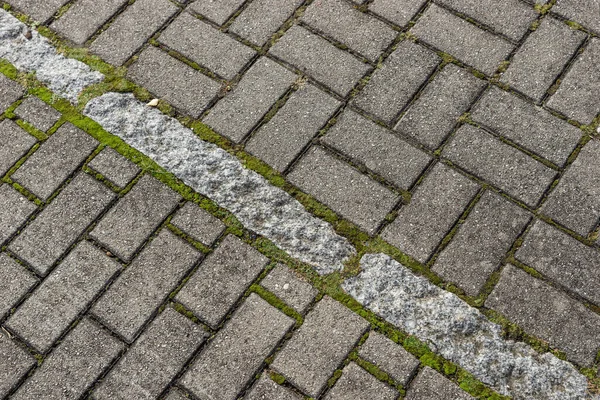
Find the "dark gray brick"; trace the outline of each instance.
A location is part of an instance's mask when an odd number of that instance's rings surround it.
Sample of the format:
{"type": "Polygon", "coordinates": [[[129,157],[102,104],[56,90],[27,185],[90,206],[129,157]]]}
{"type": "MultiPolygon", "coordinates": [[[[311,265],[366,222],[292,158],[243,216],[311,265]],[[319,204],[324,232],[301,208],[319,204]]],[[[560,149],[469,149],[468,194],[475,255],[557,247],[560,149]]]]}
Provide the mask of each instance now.
{"type": "Polygon", "coordinates": [[[0,336],[0,396],[6,396],[8,392],[30,368],[36,364],[36,359],[24,349],[19,347],[16,343],[12,342],[3,332],[0,336]]]}
{"type": "Polygon", "coordinates": [[[9,106],[20,98],[24,94],[25,90],[24,88],[14,81],[2,74],[0,74],[0,113],[3,113],[9,106]]]}
{"type": "Polygon", "coordinates": [[[325,124],[340,104],[337,100],[321,91],[314,86],[310,84],[294,93],[272,119],[258,130],[251,138],[245,149],[281,172],[289,165],[313,137],[325,124]]]}
{"type": "Polygon", "coordinates": [[[128,160],[113,149],[109,147],[106,147],[91,160],[88,164],[89,167],[102,175],[118,187],[123,188],[128,185],[131,181],[141,170],[139,167],[128,160]]]}
{"type": "Polygon", "coordinates": [[[270,291],[299,312],[304,313],[310,304],[318,294],[318,290],[309,283],[304,280],[301,276],[282,264],[278,264],[260,283],[263,287],[270,291]]]}
{"type": "Polygon", "coordinates": [[[269,260],[253,248],[234,236],[228,235],[219,246],[205,261],[177,295],[176,299],[182,303],[210,326],[216,328],[234,304],[243,294],[248,287],[258,276],[269,260]]]}
{"type": "Polygon", "coordinates": [[[301,396],[284,387],[277,384],[263,374],[250,391],[247,397],[244,398],[247,400],[267,400],[271,399],[282,400],[302,400],[301,396]]]}
{"type": "Polygon", "coordinates": [[[28,96],[15,110],[16,115],[28,122],[41,131],[46,132],[57,122],[61,115],[60,113],[38,98],[34,96],[28,96]]]}
{"type": "Polygon", "coordinates": [[[58,11],[60,7],[67,3],[70,0],[44,0],[42,3],[38,0],[11,0],[10,3],[20,11],[30,16],[35,20],[39,22],[44,22],[51,17],[54,13],[58,11]]]}
{"type": "Polygon", "coordinates": [[[331,390],[325,395],[324,400],[395,400],[398,396],[398,392],[377,379],[354,363],[352,362],[343,369],[341,378],[335,384],[331,390]]]}
{"type": "Polygon", "coordinates": [[[511,146],[502,142],[484,131],[469,125],[463,125],[450,142],[444,149],[444,156],[478,177],[487,181],[532,207],[536,206],[544,192],[550,185],[554,179],[556,172],[511,146]]]}
{"type": "Polygon", "coordinates": [[[160,232],[120,276],[94,306],[92,312],[126,339],[131,342],[145,323],[168,295],[174,290],[194,264],[199,260],[201,254],[192,247],[175,236],[170,231],[165,229],[160,232]]]}
{"type": "MultiPolygon", "coordinates": [[[[97,54],[109,63],[120,66],[126,61],[179,9],[167,0],[138,0],[130,6],[121,14],[117,18],[110,26],[97,37],[90,47],[90,51],[97,54]]],[[[159,71],[154,70],[153,73],[157,74],[159,71]]]]}
{"type": "Polygon", "coordinates": [[[103,380],[100,386],[93,393],[94,399],[156,399],[198,347],[204,342],[205,334],[202,328],[171,308],[167,308],[146,330],[124,356],[103,380]]]}
{"type": "Polygon", "coordinates": [[[427,166],[431,160],[430,156],[405,142],[386,129],[350,110],[346,110],[336,123],[328,132],[323,141],[327,144],[339,150],[365,166],[372,171],[380,175],[390,182],[404,189],[408,190],[427,166]]]}
{"type": "Polygon", "coordinates": [[[367,85],[354,100],[353,104],[388,123],[393,122],[396,116],[415,94],[419,88],[427,79],[437,66],[440,60],[438,56],[424,48],[408,40],[404,40],[383,64],[374,74],[367,85]]]}
{"type": "MultiPolygon", "coordinates": [[[[2,276],[2,280],[0,280],[0,319],[2,319],[21,298],[24,295],[36,284],[37,279],[22,266],[5,254],[0,252],[0,276],[2,276]]],[[[3,393],[0,388],[0,395],[3,393]]]]}
{"type": "Polygon", "coordinates": [[[299,26],[292,26],[285,34],[271,49],[271,53],[289,63],[330,88],[342,96],[346,96],[370,68],[368,64],[364,63],[348,53],[336,47],[324,39],[299,26]]]}
{"type": "Polygon", "coordinates": [[[219,25],[221,25],[227,21],[231,15],[235,13],[238,8],[244,3],[244,0],[203,0],[194,2],[188,7],[193,11],[203,15],[219,25]]]}
{"type": "Polygon", "coordinates": [[[474,398],[463,391],[455,384],[439,373],[429,367],[425,367],[419,374],[411,384],[406,397],[407,400],[467,400],[474,398]]]}
{"type": "Polygon", "coordinates": [[[73,243],[94,220],[98,217],[114,198],[114,194],[106,187],[86,174],[79,174],[73,180],[34,221],[29,224],[20,235],[13,240],[9,247],[17,256],[30,264],[38,273],[45,275],[54,263],[73,243]]]}
{"type": "Polygon", "coordinates": [[[418,12],[425,2],[424,0],[375,0],[369,7],[370,11],[375,13],[400,26],[406,25],[418,12]]]}
{"type": "Polygon", "coordinates": [[[235,141],[239,142],[268,111],[272,106],[289,88],[296,78],[294,74],[269,59],[262,57],[248,70],[237,86],[210,111],[204,122],[220,133],[235,141]]]}
{"type": "Polygon", "coordinates": [[[348,164],[337,159],[320,147],[313,147],[300,161],[288,176],[290,182],[324,203],[335,211],[356,224],[370,233],[374,233],[379,224],[398,201],[399,197],[384,186],[357,171],[348,164]]]}
{"type": "Polygon", "coordinates": [[[6,174],[9,170],[19,159],[25,155],[36,142],[35,138],[21,128],[11,120],[6,119],[0,122],[0,143],[4,144],[0,148],[0,177],[6,174]]]}
{"type": "Polygon", "coordinates": [[[527,212],[491,191],[487,191],[473,209],[448,246],[443,250],[432,269],[432,270],[448,280],[457,284],[470,296],[476,296],[492,273],[499,268],[507,252],[530,218],[527,212]]]}
{"type": "Polygon", "coordinates": [[[99,293],[109,280],[121,267],[118,263],[108,257],[101,251],[84,240],[75,248],[26,300],[8,320],[6,325],[44,354],[58,338],[99,293]]]}
{"type": "Polygon", "coordinates": [[[218,219],[199,207],[195,203],[187,202],[175,215],[171,221],[172,224],[190,236],[195,240],[199,241],[207,246],[211,246],[225,228],[225,225],[218,219]]]}
{"type": "Polygon", "coordinates": [[[421,185],[416,190],[409,204],[402,207],[396,220],[383,231],[382,237],[389,242],[421,262],[426,262],[440,242],[460,216],[468,204],[478,191],[478,186],[460,174],[441,164],[437,164],[421,185]]]}
{"type": "Polygon", "coordinates": [[[202,399],[210,399],[231,400],[236,399],[238,394],[249,382],[286,333],[293,325],[294,321],[253,293],[246,300],[235,313],[225,326],[215,337],[200,355],[182,378],[181,383],[194,394],[202,399]]]}
{"type": "Polygon", "coordinates": [[[49,138],[43,144],[10,178],[17,181],[42,200],[47,200],[52,194],[67,178],[89,155],[99,143],[92,137],[69,123],[65,123],[49,138]]]}
{"type": "Polygon", "coordinates": [[[363,359],[377,366],[391,377],[396,382],[404,386],[416,371],[419,364],[418,360],[401,346],[395,343],[383,335],[374,331],[371,331],[368,338],[359,350],[359,356],[363,359]]]}
{"type": "Polygon", "coordinates": [[[502,62],[507,58],[514,46],[508,42],[448,12],[437,6],[432,4],[411,31],[424,41],[489,75],[493,74],[502,62]]]}
{"type": "Polygon", "coordinates": [[[179,195],[154,178],[145,174],[130,191],[107,213],[90,234],[95,239],[108,247],[111,251],[127,261],[131,260],[132,256],[150,235],[176,206],[180,199],[179,195]]]}
{"type": "Polygon", "coordinates": [[[15,233],[31,214],[36,210],[36,206],[26,198],[6,184],[0,185],[0,246],[15,233]]]}
{"type": "Polygon", "coordinates": [[[600,33],[600,20],[598,16],[600,13],[600,1],[596,0],[557,0],[556,4],[553,6],[552,11],[557,13],[566,18],[580,23],[596,32],[597,34],[600,33]]]}
{"type": "Polygon", "coordinates": [[[352,349],[368,327],[368,322],[352,312],[341,304],[328,297],[324,297],[306,317],[304,323],[278,354],[271,367],[284,375],[293,384],[315,399],[325,387],[329,378],[352,349]]]}

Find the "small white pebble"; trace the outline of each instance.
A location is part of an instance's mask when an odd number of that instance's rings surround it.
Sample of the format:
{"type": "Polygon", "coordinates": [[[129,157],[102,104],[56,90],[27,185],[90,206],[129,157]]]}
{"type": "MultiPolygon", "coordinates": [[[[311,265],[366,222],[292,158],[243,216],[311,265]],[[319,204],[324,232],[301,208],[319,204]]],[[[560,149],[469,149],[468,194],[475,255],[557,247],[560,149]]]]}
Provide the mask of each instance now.
{"type": "Polygon", "coordinates": [[[286,290],[288,290],[290,285],[287,283],[283,285],[283,289],[286,290]]]}
{"type": "Polygon", "coordinates": [[[147,106],[154,107],[158,106],[159,100],[155,98],[156,99],[154,99],[147,103],[147,106]]]}

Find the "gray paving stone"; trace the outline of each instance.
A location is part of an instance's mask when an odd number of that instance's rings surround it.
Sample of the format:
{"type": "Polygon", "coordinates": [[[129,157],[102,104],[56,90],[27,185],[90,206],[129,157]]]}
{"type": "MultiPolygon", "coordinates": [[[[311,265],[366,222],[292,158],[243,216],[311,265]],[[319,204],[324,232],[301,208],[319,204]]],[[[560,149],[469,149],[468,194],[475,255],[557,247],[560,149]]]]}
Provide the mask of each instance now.
{"type": "Polygon", "coordinates": [[[177,17],[161,35],[158,40],[186,57],[226,79],[233,79],[242,68],[257,53],[253,50],[188,13],[183,13],[177,17]]]}
{"type": "Polygon", "coordinates": [[[61,115],[60,113],[35,96],[28,96],[15,110],[16,115],[28,122],[41,131],[46,132],[57,122],[61,115]]]}
{"type": "Polygon", "coordinates": [[[552,11],[557,13],[566,18],[577,22],[593,30],[598,34],[600,31],[600,21],[597,17],[600,12],[600,1],[596,0],[557,0],[556,4],[553,6],[552,11]]]}
{"type": "Polygon", "coordinates": [[[2,74],[0,74],[0,113],[3,113],[9,106],[20,98],[24,94],[25,90],[24,88],[14,81],[2,74]]]}
{"type": "Polygon", "coordinates": [[[148,328],[104,379],[101,384],[93,393],[94,399],[156,399],[196,350],[204,342],[205,334],[202,328],[184,316],[170,308],[166,308],[148,328]]]}
{"type": "Polygon", "coordinates": [[[290,182],[324,203],[335,211],[370,233],[374,233],[379,224],[392,209],[397,202],[399,197],[384,186],[357,171],[348,164],[335,158],[325,150],[319,147],[312,147],[288,176],[290,182]]]}
{"type": "Polygon", "coordinates": [[[463,288],[468,295],[475,296],[480,292],[487,280],[494,271],[499,268],[507,252],[530,218],[529,214],[524,210],[491,191],[487,191],[473,209],[448,246],[443,250],[432,269],[437,274],[463,288]]]}
{"type": "Polygon", "coordinates": [[[36,209],[35,204],[31,202],[17,191],[12,189],[7,183],[0,186],[0,246],[14,234],[19,228],[36,209]]]}
{"type": "Polygon", "coordinates": [[[563,286],[568,288],[597,305],[600,305],[600,276],[597,272],[597,267],[600,263],[600,253],[595,249],[587,246],[566,234],[541,221],[537,221],[526,236],[523,244],[516,253],[515,257],[547,277],[563,286]]]}
{"type": "Polygon", "coordinates": [[[507,70],[500,79],[539,102],[554,82],[586,36],[583,32],[572,29],[565,24],[549,17],[544,19],[538,29],[531,34],[513,58],[507,70]]]}
{"type": "Polygon", "coordinates": [[[238,394],[250,381],[286,333],[295,322],[255,294],[253,292],[235,313],[225,326],[208,345],[184,375],[181,380],[182,385],[202,400],[231,400],[236,399],[238,394]]]}
{"type": "MultiPolygon", "coordinates": [[[[2,319],[21,298],[24,295],[36,284],[37,279],[23,267],[4,253],[0,253],[0,274],[3,278],[0,282],[0,319],[2,319]]],[[[0,388],[0,395],[2,391],[0,388]]]]}
{"type": "Polygon", "coordinates": [[[369,5],[369,10],[375,13],[400,26],[405,26],[418,12],[425,2],[422,0],[375,0],[369,5]]]}
{"type": "Polygon", "coordinates": [[[79,174],[42,212],[37,218],[26,227],[11,243],[9,247],[17,256],[27,262],[41,275],[45,275],[53,264],[103,211],[110,203],[114,197],[113,193],[106,187],[86,174],[79,174]]]}
{"type": "Polygon", "coordinates": [[[38,0],[11,0],[10,4],[20,11],[32,17],[35,21],[44,22],[52,16],[62,6],[68,2],[68,0],[46,0],[42,2],[38,0]]]}
{"type": "Polygon", "coordinates": [[[312,85],[308,84],[303,88],[293,93],[285,104],[269,122],[262,126],[251,138],[246,145],[245,149],[281,172],[289,165],[313,137],[325,124],[341,103],[312,85]]]}
{"type": "Polygon", "coordinates": [[[301,400],[302,397],[289,389],[277,384],[263,373],[261,377],[252,388],[249,393],[244,399],[248,400],[301,400]]]}
{"type": "Polygon", "coordinates": [[[0,336],[0,396],[6,396],[11,389],[28,370],[36,364],[36,359],[24,349],[19,347],[16,343],[12,342],[3,332],[0,336]]]}
{"type": "Polygon", "coordinates": [[[218,219],[192,202],[188,202],[179,210],[171,220],[172,224],[190,236],[195,240],[199,241],[207,246],[211,246],[223,231],[226,226],[218,219]]]}
{"type": "Polygon", "coordinates": [[[91,160],[87,165],[91,168],[102,175],[118,187],[123,188],[128,185],[131,181],[141,170],[138,166],[128,160],[113,149],[109,147],[106,147],[91,160]]]}
{"type": "Polygon", "coordinates": [[[200,258],[200,253],[166,229],[163,229],[120,276],[94,306],[92,312],[103,321],[130,342],[134,340],[137,334],[153,313],[177,286],[192,267],[200,258]]]}
{"type": "Polygon", "coordinates": [[[51,136],[45,141],[35,153],[31,155],[23,165],[10,177],[17,181],[42,200],[47,200],[52,194],[90,154],[94,150],[98,143],[94,138],[69,123],[65,123],[51,136]]]}
{"type": "Polygon", "coordinates": [[[219,25],[224,24],[237,10],[244,2],[244,0],[205,0],[201,1],[195,1],[188,7],[192,10],[208,18],[219,25]]]}
{"type": "Polygon", "coordinates": [[[377,366],[391,377],[396,382],[404,386],[416,371],[419,364],[419,360],[409,353],[401,346],[395,343],[383,335],[374,331],[371,331],[368,338],[359,350],[359,356],[363,359],[377,366]]]}
{"type": "Polygon", "coordinates": [[[429,367],[425,367],[412,383],[406,397],[407,400],[467,400],[474,398],[463,391],[455,384],[439,373],[429,367]]]}
{"type": "Polygon", "coordinates": [[[319,292],[309,283],[304,280],[301,276],[282,264],[279,264],[259,283],[264,287],[299,312],[303,314],[319,292]]]}
{"type": "Polygon", "coordinates": [[[461,215],[478,190],[478,185],[456,172],[441,164],[437,164],[413,194],[410,204],[402,207],[396,220],[383,231],[382,237],[389,242],[421,262],[426,262],[441,241],[461,215]]]}
{"type": "Polygon", "coordinates": [[[547,104],[549,106],[584,124],[590,123],[595,116],[600,112],[600,107],[597,101],[598,87],[600,87],[600,71],[597,67],[600,63],[600,39],[594,38],[589,43],[583,54],[581,54],[563,80],[556,94],[551,97],[547,104]]]}
{"type": "Polygon", "coordinates": [[[217,103],[211,110],[208,116],[203,121],[217,131],[238,143],[269,110],[272,106],[289,88],[296,78],[294,74],[269,59],[262,57],[247,71],[238,85],[224,98],[217,103]]]}
{"type": "Polygon", "coordinates": [[[582,133],[579,129],[542,109],[531,104],[514,95],[492,86],[486,92],[471,110],[471,119],[487,128],[562,167],[580,140],[582,133]]]}
{"type": "MultiPolygon", "coordinates": [[[[167,0],[138,0],[130,6],[104,31],[97,37],[90,47],[91,51],[110,63],[119,66],[124,63],[179,9],[176,6],[167,0]]],[[[159,71],[152,71],[155,73],[159,71]]]]}
{"type": "Polygon", "coordinates": [[[398,396],[398,392],[376,378],[364,370],[353,362],[352,362],[343,369],[342,375],[332,388],[325,395],[324,400],[395,400],[398,396]]]}
{"type": "Polygon", "coordinates": [[[88,319],[84,319],[61,343],[35,372],[16,393],[12,398],[20,400],[39,399],[57,400],[62,399],[76,399],[83,395],[85,391],[112,362],[123,349],[123,344],[88,319]]]}
{"type": "Polygon", "coordinates": [[[403,40],[380,68],[376,70],[366,87],[358,95],[353,102],[354,105],[383,120],[388,123],[394,122],[395,117],[417,92],[419,88],[428,78],[437,66],[440,60],[438,56],[433,53],[409,40],[403,40]]]}
{"type": "Polygon", "coordinates": [[[216,250],[209,256],[177,295],[177,299],[202,320],[213,328],[217,327],[233,305],[243,294],[248,287],[258,276],[269,260],[253,248],[230,234],[224,239],[216,250]]]}
{"type": "Polygon", "coordinates": [[[96,240],[107,246],[111,251],[128,262],[137,250],[175,207],[181,198],[178,194],[170,189],[154,178],[149,175],[144,175],[128,193],[107,213],[89,235],[96,240]]]}
{"type": "Polygon", "coordinates": [[[29,151],[32,146],[36,143],[36,139],[11,120],[6,119],[0,122],[0,141],[3,145],[0,149],[0,177],[6,174],[15,163],[29,151]]]}
{"type": "Polygon", "coordinates": [[[492,75],[500,65],[509,55],[514,46],[508,42],[448,12],[437,6],[432,4],[411,31],[419,38],[433,46],[480,70],[488,75],[492,75]]]}
{"type": "Polygon", "coordinates": [[[410,188],[431,161],[431,157],[425,153],[402,140],[386,129],[352,111],[347,109],[322,140],[327,144],[333,147],[362,164],[372,171],[380,175],[390,182],[406,190],[410,188]]]}
{"type": "Polygon", "coordinates": [[[507,265],[502,272],[500,280],[486,301],[485,305],[498,311],[506,316],[513,322],[517,324],[527,332],[535,335],[566,352],[568,359],[583,365],[588,366],[592,364],[599,348],[598,335],[600,331],[600,316],[566,295],[523,271],[511,265],[507,265]]]}
{"type": "Polygon", "coordinates": [[[318,397],[325,387],[329,378],[340,365],[368,327],[368,322],[352,312],[341,304],[328,297],[324,297],[306,317],[304,323],[278,354],[271,367],[288,378],[290,382],[312,397],[318,397]]]}
{"type": "Polygon", "coordinates": [[[336,47],[324,39],[299,26],[293,26],[284,35],[271,49],[271,53],[292,65],[333,90],[342,96],[346,96],[371,67],[350,54],[336,47]]]}
{"type": "Polygon", "coordinates": [[[502,142],[484,131],[469,125],[463,125],[450,142],[444,149],[443,155],[458,165],[482,179],[487,181],[534,208],[545,191],[550,185],[554,179],[556,172],[511,146],[502,142]]]}
{"type": "Polygon", "coordinates": [[[485,82],[476,78],[465,70],[458,67],[453,64],[448,64],[434,79],[431,83],[427,85],[419,97],[411,106],[396,125],[395,129],[413,137],[433,150],[438,148],[456,124],[459,118],[469,107],[479,92],[483,89],[485,82]]]}
{"type": "Polygon", "coordinates": [[[103,252],[84,240],[78,244],[75,248],[26,300],[8,320],[6,324],[42,353],[46,352],[59,337],[100,292],[110,279],[121,267],[118,263],[106,256],[103,252]]]}
{"type": "Polygon", "coordinates": [[[172,388],[164,399],[165,400],[185,400],[189,399],[182,391],[176,388],[172,388]]]}

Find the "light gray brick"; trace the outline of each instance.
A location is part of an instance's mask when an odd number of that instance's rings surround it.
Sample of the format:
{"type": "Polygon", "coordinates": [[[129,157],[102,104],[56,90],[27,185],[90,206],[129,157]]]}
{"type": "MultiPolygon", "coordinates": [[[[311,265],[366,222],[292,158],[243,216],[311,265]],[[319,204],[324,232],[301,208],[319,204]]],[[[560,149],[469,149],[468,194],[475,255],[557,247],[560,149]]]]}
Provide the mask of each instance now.
{"type": "Polygon", "coordinates": [[[0,113],[3,113],[9,106],[20,98],[24,94],[25,90],[24,88],[14,81],[2,74],[0,74],[0,113]]]}
{"type": "MultiPolygon", "coordinates": [[[[37,279],[23,267],[4,253],[0,253],[0,274],[3,278],[0,281],[0,319],[2,319],[21,298],[24,295],[37,283],[37,279]]],[[[0,388],[0,395],[2,391],[0,388]]]]}
{"type": "Polygon", "coordinates": [[[131,181],[141,170],[139,167],[128,160],[113,149],[109,147],[106,147],[91,160],[88,164],[89,167],[102,175],[118,187],[123,188],[128,185],[131,181]]]}
{"type": "Polygon", "coordinates": [[[68,0],[44,0],[42,3],[38,0],[11,0],[10,4],[18,10],[32,17],[35,21],[44,22],[54,15],[60,8],[62,6],[68,2],[68,0]]]}
{"type": "Polygon", "coordinates": [[[272,380],[265,376],[265,372],[250,391],[245,400],[267,400],[271,399],[282,400],[301,400],[302,397],[289,389],[277,384],[272,380]]]}
{"type": "Polygon", "coordinates": [[[12,388],[27,371],[36,364],[36,359],[25,350],[9,339],[3,332],[0,336],[0,395],[4,398],[12,388]]]}
{"type": "Polygon", "coordinates": [[[271,367],[285,376],[293,384],[312,397],[318,397],[325,387],[329,378],[347,356],[368,327],[368,322],[352,312],[336,301],[328,297],[324,297],[306,317],[304,323],[278,354],[271,367]]]}
{"type": "Polygon", "coordinates": [[[229,235],[224,239],[216,250],[209,256],[177,295],[176,299],[197,315],[201,319],[213,328],[217,327],[233,305],[243,294],[248,287],[258,276],[269,260],[250,246],[233,236],[229,235]]]}
{"type": "Polygon", "coordinates": [[[79,174],[71,182],[42,212],[37,218],[26,227],[12,242],[9,247],[17,256],[30,264],[38,273],[45,275],[54,263],[74,242],[84,231],[103,211],[110,203],[114,197],[113,193],[98,181],[85,174],[79,174]]]}
{"type": "Polygon", "coordinates": [[[118,278],[93,307],[92,312],[104,322],[129,341],[133,341],[140,330],[153,313],[177,286],[187,273],[200,258],[201,254],[192,247],[175,236],[169,230],[163,229],[149,244],[123,273],[118,278]]]}
{"type": "Polygon", "coordinates": [[[296,78],[294,74],[269,59],[262,57],[247,71],[238,85],[224,98],[218,102],[216,106],[212,108],[209,114],[203,121],[217,131],[235,141],[239,142],[268,111],[272,106],[289,88],[296,78]]]}
{"type": "Polygon", "coordinates": [[[342,96],[346,96],[371,67],[350,54],[336,47],[324,39],[299,26],[293,26],[284,35],[271,49],[272,54],[291,64],[308,75],[327,86],[342,96]]]}
{"type": "Polygon", "coordinates": [[[299,312],[304,313],[310,304],[318,294],[318,290],[309,283],[304,280],[301,276],[282,264],[279,264],[259,283],[264,287],[299,312]]]}
{"type": "Polygon", "coordinates": [[[202,400],[209,400],[217,398],[221,400],[234,400],[238,394],[250,381],[286,333],[295,322],[255,294],[253,292],[235,313],[225,326],[208,345],[184,375],[181,380],[182,385],[202,400]]]}
{"type": "Polygon", "coordinates": [[[167,395],[164,400],[185,400],[189,399],[182,391],[176,388],[172,388],[167,395]]]}
{"type": "Polygon", "coordinates": [[[369,10],[400,26],[405,26],[418,12],[425,2],[424,0],[376,0],[369,5],[369,10]]]}
{"type": "Polygon", "coordinates": [[[318,200],[324,203],[335,211],[370,233],[374,233],[379,224],[392,209],[400,197],[377,182],[359,172],[346,163],[335,158],[322,148],[313,146],[288,176],[289,181],[304,191],[312,195],[318,200]]]}
{"type": "Polygon", "coordinates": [[[455,384],[439,373],[429,367],[425,367],[418,375],[412,383],[406,397],[407,400],[467,400],[474,398],[463,391],[455,384]]]}
{"type": "Polygon", "coordinates": [[[244,2],[244,0],[203,0],[194,2],[188,7],[193,11],[206,17],[219,25],[224,24],[236,11],[244,2]]]}
{"type": "Polygon", "coordinates": [[[181,198],[178,194],[154,178],[145,174],[130,191],[107,213],[89,235],[96,240],[107,246],[111,251],[128,262],[137,250],[176,206],[181,198]]]}
{"type": "Polygon", "coordinates": [[[36,209],[35,204],[31,202],[17,191],[12,189],[9,185],[5,184],[0,186],[0,246],[14,234],[19,228],[36,209]]]}
{"type": "Polygon", "coordinates": [[[7,325],[36,348],[44,354],[76,318],[80,313],[84,311],[110,279],[121,267],[117,262],[107,257],[102,251],[83,240],[73,250],[27,299],[7,321],[7,325]]]}
{"type": "Polygon", "coordinates": [[[199,241],[207,246],[211,246],[225,228],[225,225],[218,219],[192,202],[187,202],[175,215],[171,221],[172,224],[190,236],[195,240],[199,241]]]}
{"type": "Polygon", "coordinates": [[[10,178],[17,181],[42,200],[47,200],[52,194],[90,154],[94,150],[98,143],[95,139],[69,123],[65,123],[51,136],[40,147],[10,178]]]}
{"type": "Polygon", "coordinates": [[[328,391],[323,400],[395,400],[398,396],[398,392],[376,378],[361,368],[352,361],[343,370],[341,378],[335,384],[330,391],[328,391]]]}
{"type": "Polygon", "coordinates": [[[15,110],[15,114],[43,132],[47,131],[57,122],[61,115],[60,113],[38,98],[34,96],[28,96],[15,110]]]}
{"type": "Polygon", "coordinates": [[[413,194],[410,204],[403,206],[400,210],[397,219],[383,231],[382,237],[392,244],[421,262],[426,262],[443,238],[448,232],[478,191],[478,186],[462,175],[441,164],[437,164],[413,194]]]}
{"type": "Polygon", "coordinates": [[[359,350],[359,356],[363,359],[375,365],[385,372],[396,382],[404,386],[416,371],[419,364],[418,360],[401,346],[395,343],[383,335],[374,331],[371,331],[368,338],[359,350]]]}
{"type": "Polygon", "coordinates": [[[8,119],[6,119],[0,122],[0,141],[3,145],[0,148],[0,177],[6,174],[18,160],[26,154],[36,142],[35,138],[21,128],[15,123],[8,119]]]}
{"type": "Polygon", "coordinates": [[[420,39],[489,75],[493,74],[503,61],[507,58],[514,46],[501,38],[481,29],[474,25],[432,4],[411,31],[420,39]]]}
{"type": "Polygon", "coordinates": [[[600,1],[596,0],[557,0],[556,4],[552,7],[552,11],[555,12],[568,19],[579,23],[590,29],[594,30],[597,34],[600,33],[600,20],[598,16],[600,13],[600,1]]]}

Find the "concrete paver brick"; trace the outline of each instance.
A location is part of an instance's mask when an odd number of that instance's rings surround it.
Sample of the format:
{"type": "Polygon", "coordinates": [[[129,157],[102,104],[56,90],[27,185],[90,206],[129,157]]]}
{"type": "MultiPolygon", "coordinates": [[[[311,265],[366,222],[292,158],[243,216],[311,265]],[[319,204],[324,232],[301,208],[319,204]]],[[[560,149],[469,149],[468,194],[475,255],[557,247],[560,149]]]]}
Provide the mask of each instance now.
{"type": "Polygon", "coordinates": [[[37,207],[31,202],[17,191],[12,189],[9,185],[5,184],[0,186],[0,246],[14,234],[19,228],[36,209],[37,207]]]}
{"type": "Polygon", "coordinates": [[[260,283],[263,287],[270,291],[296,310],[300,313],[304,313],[310,304],[318,294],[318,290],[309,283],[304,280],[283,264],[278,264],[260,283]]]}
{"type": "Polygon", "coordinates": [[[26,154],[36,142],[35,138],[24,130],[11,120],[6,119],[0,122],[0,141],[3,145],[0,148],[0,177],[6,174],[18,160],[26,154]]]}
{"type": "Polygon", "coordinates": [[[343,369],[342,375],[332,388],[327,393],[324,398],[326,400],[395,400],[398,396],[398,392],[374,377],[354,363],[352,362],[343,369]]]}
{"type": "Polygon", "coordinates": [[[36,364],[36,359],[24,349],[20,348],[17,344],[12,341],[4,334],[0,334],[0,396],[6,396],[13,386],[17,384],[20,378],[32,367],[36,364]]]}
{"type": "Polygon", "coordinates": [[[10,105],[16,101],[25,93],[25,89],[17,83],[4,75],[0,73],[0,113],[3,113],[10,105]]]}
{"type": "Polygon", "coordinates": [[[106,147],[91,160],[87,165],[91,168],[102,175],[118,187],[123,188],[128,185],[131,181],[141,170],[139,167],[128,160],[113,149],[109,147],[106,147]]]}
{"type": "Polygon", "coordinates": [[[46,0],[42,2],[35,0],[11,0],[11,4],[20,11],[32,17],[35,21],[44,22],[54,15],[60,8],[70,0],[46,0]]]}
{"type": "Polygon", "coordinates": [[[199,241],[207,246],[211,246],[225,228],[225,225],[218,219],[192,202],[187,202],[175,215],[171,221],[172,224],[190,236],[195,240],[199,241]]]}
{"type": "Polygon", "coordinates": [[[277,384],[263,373],[261,377],[252,388],[245,399],[248,400],[266,400],[270,399],[283,400],[301,400],[302,397],[287,388],[277,384]]]}
{"type": "Polygon", "coordinates": [[[169,392],[165,398],[165,400],[185,400],[189,399],[182,391],[176,388],[172,388],[169,392]]]}
{"type": "Polygon", "coordinates": [[[580,23],[590,29],[594,30],[597,34],[600,33],[600,21],[597,17],[600,13],[600,0],[557,0],[557,1],[551,10],[570,20],[580,23]]]}
{"type": "Polygon", "coordinates": [[[202,1],[195,1],[188,7],[193,11],[206,17],[219,25],[223,24],[228,20],[230,16],[234,14],[239,7],[243,4],[245,0],[204,0],[202,1]]]}
{"type": "Polygon", "coordinates": [[[439,373],[429,367],[425,367],[417,376],[411,384],[406,397],[407,400],[469,400],[474,398],[463,391],[456,385],[439,373]]]}
{"type": "Polygon", "coordinates": [[[28,122],[38,129],[44,132],[48,131],[58,120],[60,118],[61,114],[53,108],[49,106],[38,98],[34,96],[28,96],[15,110],[16,115],[28,122]]]}
{"type": "MultiPolygon", "coordinates": [[[[21,298],[24,295],[36,284],[37,279],[23,267],[4,253],[0,253],[0,276],[2,276],[2,280],[0,280],[0,319],[2,319],[21,298]]],[[[2,393],[0,388],[0,395],[2,393]]]]}
{"type": "Polygon", "coordinates": [[[359,350],[359,356],[363,359],[375,365],[388,374],[396,382],[404,386],[416,371],[419,365],[419,361],[402,347],[378,332],[371,331],[368,338],[359,350]]]}
{"type": "Polygon", "coordinates": [[[369,10],[400,26],[405,26],[418,12],[425,2],[424,0],[375,0],[369,5],[369,10]]]}

